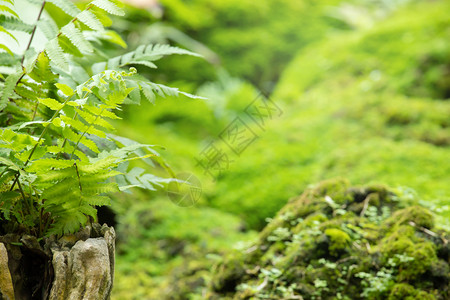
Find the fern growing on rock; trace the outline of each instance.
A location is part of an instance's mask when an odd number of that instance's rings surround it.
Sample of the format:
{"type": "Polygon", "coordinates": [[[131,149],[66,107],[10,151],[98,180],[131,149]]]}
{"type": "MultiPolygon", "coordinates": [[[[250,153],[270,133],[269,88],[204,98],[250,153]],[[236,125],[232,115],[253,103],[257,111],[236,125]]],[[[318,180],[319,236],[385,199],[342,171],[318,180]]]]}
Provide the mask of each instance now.
{"type": "Polygon", "coordinates": [[[142,98],[153,103],[157,95],[165,97],[182,94],[192,98],[196,97],[175,88],[152,82],[138,74],[134,65],[156,68],[155,62],[164,56],[174,54],[197,55],[186,50],[166,45],[144,45],[121,56],[109,58],[100,49],[99,45],[110,43],[125,46],[118,34],[104,28],[110,21],[107,14],[124,15],[118,2],[110,0],[94,0],[81,9],[68,0],[27,0],[39,10],[37,20],[31,24],[20,19],[11,0],[0,0],[0,35],[18,42],[17,31],[28,34],[27,47],[24,53],[17,53],[5,42],[0,42],[0,215],[8,231],[40,235],[73,233],[88,221],[89,217],[96,217],[95,206],[110,205],[108,194],[128,189],[135,186],[152,189],[171,180],[144,173],[139,169],[128,170],[129,160],[151,157],[166,166],[151,145],[144,145],[109,133],[115,129],[110,120],[121,119],[115,112],[125,103],[139,104],[142,98]],[[68,23],[58,26],[51,13],[45,14],[48,2],[62,14],[71,18],[68,23]],[[40,47],[34,46],[33,41],[38,29],[46,36],[47,42],[40,47]]]}

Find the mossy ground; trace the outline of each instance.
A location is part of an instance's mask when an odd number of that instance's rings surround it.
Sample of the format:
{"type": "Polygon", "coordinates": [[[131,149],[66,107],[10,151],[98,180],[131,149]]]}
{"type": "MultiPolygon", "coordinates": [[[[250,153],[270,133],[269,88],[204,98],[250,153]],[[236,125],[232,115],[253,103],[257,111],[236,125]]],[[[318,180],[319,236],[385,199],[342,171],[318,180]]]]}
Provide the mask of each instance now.
{"type": "Polygon", "coordinates": [[[323,182],[307,190],[300,196],[291,200],[264,229],[260,234],[257,242],[246,249],[232,253],[214,268],[211,281],[206,293],[210,299],[419,299],[447,299],[450,295],[449,250],[450,233],[435,228],[433,215],[427,209],[404,200],[400,194],[382,186],[351,187],[342,179],[323,182]]]}
{"type": "MultiPolygon", "coordinates": [[[[263,231],[260,244],[268,249],[249,251],[254,256],[238,254],[220,269],[231,274],[221,285],[232,287],[209,291],[218,297],[248,295],[263,284],[261,295],[271,286],[277,295],[301,292],[311,298],[345,296],[378,299],[389,299],[440,297],[434,291],[448,282],[448,248],[442,247],[438,239],[424,232],[420,227],[437,233],[426,209],[417,207],[402,212],[394,195],[376,184],[381,182],[393,187],[399,198],[417,198],[433,211],[435,224],[448,227],[450,218],[450,166],[447,162],[450,154],[449,113],[450,36],[448,15],[449,1],[413,1],[365,29],[340,31],[329,24],[326,31],[321,23],[315,43],[296,47],[299,51],[282,75],[271,97],[283,110],[282,116],[267,123],[265,130],[258,132],[259,138],[221,174],[212,180],[197,163],[196,159],[207,144],[218,136],[235,117],[245,117],[244,110],[258,94],[255,88],[242,80],[221,75],[218,81],[203,86],[197,92],[209,100],[163,99],[154,106],[149,104],[123,112],[131,120],[121,131],[140,142],[164,145],[168,149],[160,152],[176,171],[191,171],[200,179],[204,188],[197,209],[179,213],[160,195],[143,195],[139,198],[160,199],[142,210],[169,211],[165,218],[174,220],[193,236],[179,235],[175,240],[195,250],[205,241],[209,245],[214,236],[204,236],[205,227],[194,225],[234,215],[230,224],[240,224],[240,219],[250,228],[263,231]],[[308,204],[293,200],[266,228],[266,218],[274,216],[290,198],[300,194],[312,183],[341,176],[348,178],[354,184],[371,186],[343,191],[341,184],[335,184],[336,193],[330,191],[330,184],[326,193],[338,206],[334,208],[323,198],[302,196],[308,204]],[[287,226],[281,217],[295,211],[303,220],[287,226]],[[277,271],[299,258],[304,259],[309,263],[297,265],[281,275],[277,271]],[[242,258],[255,256],[255,260],[242,265],[242,258]],[[359,217],[368,196],[364,217],[359,217]],[[290,285],[301,277],[301,286],[290,285]],[[412,227],[410,214],[419,227],[412,227]],[[242,289],[237,293],[232,289],[238,286],[242,289]],[[280,277],[284,284],[275,284],[280,277]],[[396,217],[388,217],[398,210],[396,217]],[[353,261],[355,254],[361,261],[353,261]],[[338,209],[348,203],[344,210],[338,209]]],[[[135,246],[119,253],[118,286],[122,299],[138,299],[151,290],[153,296],[173,291],[173,299],[203,299],[197,290],[208,285],[209,271],[213,261],[204,259],[208,247],[184,261],[170,255],[170,247],[155,248],[158,239],[165,240],[164,235],[154,235],[154,231],[169,232],[167,237],[172,238],[178,228],[169,221],[142,228],[143,232],[127,231],[135,246]],[[147,259],[136,276],[132,267],[143,257],[147,259]],[[194,265],[195,273],[189,268],[174,269],[183,264],[194,265]],[[152,246],[138,246],[145,237],[152,246]],[[146,256],[147,251],[159,254],[146,256]],[[200,284],[198,274],[203,278],[200,284]]],[[[222,241],[226,253],[239,238],[235,234],[237,226],[224,226],[222,241]]],[[[237,60],[234,52],[225,53],[231,67],[239,64],[234,73],[243,75],[249,67],[246,61],[237,60]]],[[[184,71],[194,78],[204,78],[206,68],[189,68],[187,62],[184,71]]],[[[127,202],[117,209],[122,212],[130,210],[126,217],[140,219],[127,202]]],[[[247,62],[254,66],[264,60],[264,52],[258,52],[258,58],[247,62]]],[[[196,93],[194,86],[177,84],[183,90],[196,93]]],[[[169,63],[163,70],[179,69],[183,65],[169,63]]],[[[268,60],[261,68],[270,71],[272,62],[268,60]]],[[[234,39],[227,39],[213,46],[220,48],[222,43],[233,43],[234,39]]],[[[195,18],[179,22],[201,22],[195,18]]],[[[324,13],[324,5],[316,8],[324,13]]]]}

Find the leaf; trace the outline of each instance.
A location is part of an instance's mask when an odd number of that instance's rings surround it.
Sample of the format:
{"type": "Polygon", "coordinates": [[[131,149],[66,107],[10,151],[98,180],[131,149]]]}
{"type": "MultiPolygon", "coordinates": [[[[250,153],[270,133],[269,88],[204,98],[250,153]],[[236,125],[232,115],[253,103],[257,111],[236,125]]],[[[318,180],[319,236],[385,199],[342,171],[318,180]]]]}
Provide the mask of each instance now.
{"type": "Polygon", "coordinates": [[[66,71],[69,69],[68,63],[64,55],[64,53],[58,43],[58,40],[59,39],[55,38],[49,41],[48,41],[45,47],[45,50],[50,60],[57,66],[66,71]]]}
{"type": "Polygon", "coordinates": [[[41,18],[38,23],[37,25],[38,27],[44,34],[48,40],[55,38],[58,33],[58,28],[54,21],[51,19],[43,19],[41,18]]]}
{"type": "Polygon", "coordinates": [[[9,168],[13,170],[18,171],[20,170],[19,166],[18,166],[12,161],[6,158],[2,157],[0,157],[0,165],[4,165],[9,167],[9,168]]]}
{"type": "MultiPolygon", "coordinates": [[[[64,35],[60,35],[58,38],[58,42],[60,46],[64,53],[78,57],[83,57],[84,54],[76,47],[75,47],[69,39],[64,35]]],[[[70,70],[70,74],[74,73],[72,72],[74,71],[70,70]]],[[[74,63],[73,59],[70,63],[74,63]]]]}
{"type": "Polygon", "coordinates": [[[77,28],[75,26],[73,22],[69,22],[68,24],[61,28],[61,32],[68,38],[73,45],[73,46],[77,48],[82,52],[87,53],[91,53],[93,52],[93,48],[91,44],[85,39],[81,31],[77,28]]]}
{"type": "Polygon", "coordinates": [[[75,161],[73,160],[67,160],[51,158],[43,158],[45,159],[40,159],[35,161],[25,169],[29,172],[34,172],[39,171],[41,174],[43,170],[55,169],[63,169],[67,168],[72,167],[75,161]]]}
{"type": "Polygon", "coordinates": [[[11,56],[14,56],[14,54],[9,48],[2,44],[0,44],[0,49],[2,49],[9,53],[11,56]]]}
{"type": "Polygon", "coordinates": [[[3,5],[0,4],[0,11],[8,12],[9,13],[13,15],[18,18],[19,18],[19,17],[15,11],[7,6],[3,5]]]}
{"type": "Polygon", "coordinates": [[[99,206],[110,206],[111,204],[111,199],[107,196],[93,195],[95,196],[84,196],[82,197],[83,201],[84,201],[90,205],[99,206]]]}
{"type": "Polygon", "coordinates": [[[3,89],[3,93],[0,99],[0,111],[4,109],[7,106],[8,100],[12,95],[14,91],[16,85],[20,77],[21,78],[23,74],[22,72],[16,72],[11,74],[6,78],[5,83],[3,89]]]}
{"type": "Polygon", "coordinates": [[[138,65],[143,65],[150,68],[157,68],[157,66],[153,63],[149,61],[141,60],[131,60],[126,63],[129,65],[135,64],[138,65]]]}
{"type": "Polygon", "coordinates": [[[65,84],[60,83],[56,83],[55,85],[64,95],[68,96],[72,96],[74,94],[74,90],[67,85],[65,84]]]}
{"type": "Polygon", "coordinates": [[[110,155],[112,156],[105,157],[96,161],[86,165],[80,164],[79,166],[79,170],[84,173],[89,174],[95,174],[106,169],[116,166],[116,162],[119,161],[117,157],[110,155]]]}
{"type": "Polygon", "coordinates": [[[120,46],[123,48],[127,48],[127,44],[126,43],[119,34],[112,30],[108,30],[104,32],[99,36],[103,39],[120,46]]]}
{"type": "Polygon", "coordinates": [[[30,34],[32,31],[34,27],[32,25],[25,23],[21,20],[13,17],[2,15],[0,15],[0,26],[2,26],[7,29],[25,32],[30,34]]]}
{"type": "Polygon", "coordinates": [[[72,17],[76,17],[81,11],[77,8],[75,4],[69,0],[47,0],[47,2],[49,2],[53,4],[59,8],[67,14],[72,17]]]}
{"type": "Polygon", "coordinates": [[[99,183],[99,184],[83,188],[83,193],[85,193],[89,195],[93,195],[105,193],[113,193],[118,192],[120,191],[117,184],[113,182],[108,182],[110,183],[99,183]]]}
{"type": "Polygon", "coordinates": [[[30,73],[28,75],[34,80],[38,82],[51,82],[58,77],[57,76],[57,75],[52,72],[50,66],[50,61],[45,51],[41,51],[43,52],[40,52],[35,63],[34,67],[30,73]]]}
{"type": "Polygon", "coordinates": [[[76,109],[76,111],[87,123],[97,125],[109,130],[114,130],[114,127],[109,123],[105,120],[99,116],[95,116],[90,113],[87,112],[79,109],[76,109]]]}
{"type": "Polygon", "coordinates": [[[154,45],[150,44],[151,45],[142,45],[138,47],[135,51],[131,51],[123,55],[115,57],[109,59],[106,65],[100,63],[94,64],[93,69],[98,71],[103,70],[106,68],[111,70],[126,66],[126,65],[137,64],[146,66],[152,68],[156,68],[156,65],[152,61],[158,60],[164,56],[169,55],[176,54],[180,54],[196,56],[201,56],[197,54],[187,50],[172,46],[168,45],[162,45],[158,44],[154,45]]]}
{"type": "Polygon", "coordinates": [[[85,106],[84,109],[95,115],[97,115],[108,118],[113,119],[123,119],[119,117],[114,113],[105,109],[101,109],[95,106],[85,106]]]}
{"type": "Polygon", "coordinates": [[[102,24],[95,15],[91,12],[87,10],[85,10],[83,11],[77,15],[77,19],[88,27],[95,31],[103,31],[104,29],[102,24]]]}
{"type": "Polygon", "coordinates": [[[163,57],[164,56],[176,54],[183,55],[188,55],[200,57],[202,56],[198,54],[178,47],[171,46],[167,44],[156,44],[154,45],[148,45],[143,52],[143,56],[145,56],[147,60],[154,61],[159,59],[163,57]]]}
{"type": "Polygon", "coordinates": [[[39,103],[40,103],[53,110],[58,111],[64,107],[64,104],[57,101],[57,100],[50,98],[46,98],[44,99],[38,98],[39,103]]]}
{"type": "Polygon", "coordinates": [[[18,40],[16,39],[14,35],[13,35],[4,28],[4,27],[0,25],[0,32],[2,32],[9,36],[13,39],[18,43],[18,40]]]}
{"type": "MultiPolygon", "coordinates": [[[[14,54],[8,53],[0,52],[0,65],[5,66],[13,66],[17,64],[20,60],[18,57],[19,56],[14,56],[14,54]]],[[[3,76],[0,77],[3,79],[3,76]]]]}
{"type": "Polygon", "coordinates": [[[125,14],[124,11],[115,4],[107,0],[95,0],[91,2],[91,4],[96,6],[111,14],[115,15],[122,16],[125,14]]]}

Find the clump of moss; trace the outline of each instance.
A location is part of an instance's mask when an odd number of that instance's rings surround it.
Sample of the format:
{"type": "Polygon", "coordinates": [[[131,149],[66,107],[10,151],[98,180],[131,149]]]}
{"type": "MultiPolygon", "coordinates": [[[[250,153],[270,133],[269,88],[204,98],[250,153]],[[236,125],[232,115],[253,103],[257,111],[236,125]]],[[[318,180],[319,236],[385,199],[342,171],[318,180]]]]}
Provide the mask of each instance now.
{"type": "Polygon", "coordinates": [[[448,299],[450,277],[447,245],[450,238],[449,233],[435,228],[432,214],[425,208],[405,202],[400,195],[383,186],[350,187],[347,181],[338,179],[323,182],[307,190],[300,196],[290,201],[266,227],[260,234],[257,242],[245,250],[234,252],[215,266],[207,293],[209,299],[293,299],[300,296],[305,299],[448,299]]]}

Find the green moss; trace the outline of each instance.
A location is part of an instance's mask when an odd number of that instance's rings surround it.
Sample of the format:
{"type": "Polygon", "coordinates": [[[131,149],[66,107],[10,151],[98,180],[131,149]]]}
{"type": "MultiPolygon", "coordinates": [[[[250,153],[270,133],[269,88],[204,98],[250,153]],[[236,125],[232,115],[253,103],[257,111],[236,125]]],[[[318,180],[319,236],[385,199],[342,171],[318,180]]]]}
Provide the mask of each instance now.
{"type": "MultiPolygon", "coordinates": [[[[438,251],[440,242],[431,235],[424,234],[423,227],[409,225],[409,221],[414,219],[420,225],[434,225],[433,217],[425,208],[414,206],[402,209],[407,203],[386,187],[342,187],[337,180],[334,184],[329,181],[315,185],[308,189],[300,196],[291,200],[267,226],[260,235],[258,242],[241,252],[240,256],[231,255],[231,260],[225,258],[215,270],[209,292],[215,299],[226,298],[242,299],[255,298],[285,299],[299,295],[306,299],[334,299],[338,293],[342,299],[354,299],[355,295],[370,299],[415,299],[420,295],[427,299],[444,299],[448,292],[448,264],[443,258],[447,254],[438,251]],[[346,213],[344,207],[350,208],[354,203],[367,203],[367,210],[378,207],[379,214],[346,213]],[[336,198],[342,197],[346,199],[344,206],[325,198],[329,194],[336,198]],[[304,206],[314,206],[318,203],[326,203],[318,209],[305,214],[304,206]],[[394,217],[381,213],[387,206],[394,217]],[[337,189],[323,188],[341,186],[337,189]]],[[[433,226],[428,229],[435,232],[433,226]]]]}
{"type": "Polygon", "coordinates": [[[422,207],[415,205],[399,211],[395,212],[392,216],[387,222],[388,226],[403,225],[412,222],[414,223],[414,226],[418,226],[426,228],[430,228],[434,227],[434,221],[431,212],[422,207]]]}
{"type": "Polygon", "coordinates": [[[413,286],[412,286],[408,284],[400,283],[395,285],[394,285],[389,296],[388,300],[402,300],[407,298],[408,297],[412,297],[416,295],[417,293],[413,286]]]}
{"type": "Polygon", "coordinates": [[[337,256],[345,250],[349,245],[351,241],[351,239],[349,235],[341,230],[332,228],[330,229],[326,229],[325,232],[330,241],[328,249],[329,249],[331,255],[336,256],[337,256]]]}

